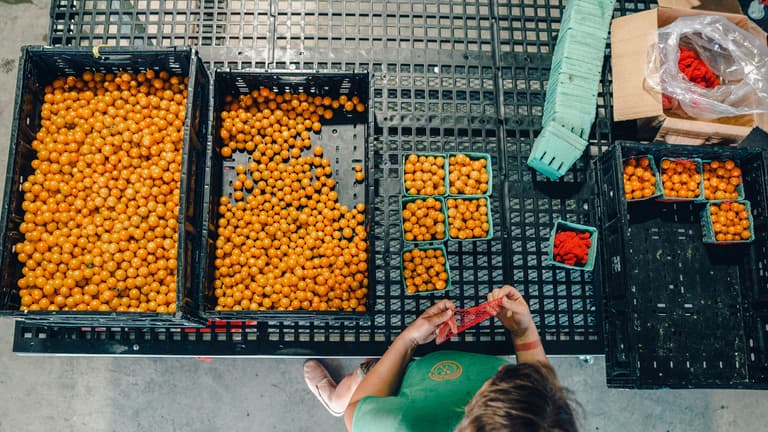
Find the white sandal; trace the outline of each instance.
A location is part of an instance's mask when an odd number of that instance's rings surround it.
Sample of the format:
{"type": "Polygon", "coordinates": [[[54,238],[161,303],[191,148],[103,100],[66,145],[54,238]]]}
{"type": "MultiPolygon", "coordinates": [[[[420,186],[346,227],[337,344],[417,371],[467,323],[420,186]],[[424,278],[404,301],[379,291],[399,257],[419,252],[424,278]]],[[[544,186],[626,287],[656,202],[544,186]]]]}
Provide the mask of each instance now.
{"type": "Polygon", "coordinates": [[[322,391],[320,388],[321,385],[328,386],[335,391],[336,384],[322,364],[315,360],[309,359],[304,362],[304,378],[310,390],[318,399],[328,412],[337,417],[340,417],[344,415],[344,411],[339,412],[332,409],[328,400],[327,399],[327,391],[322,391]]]}

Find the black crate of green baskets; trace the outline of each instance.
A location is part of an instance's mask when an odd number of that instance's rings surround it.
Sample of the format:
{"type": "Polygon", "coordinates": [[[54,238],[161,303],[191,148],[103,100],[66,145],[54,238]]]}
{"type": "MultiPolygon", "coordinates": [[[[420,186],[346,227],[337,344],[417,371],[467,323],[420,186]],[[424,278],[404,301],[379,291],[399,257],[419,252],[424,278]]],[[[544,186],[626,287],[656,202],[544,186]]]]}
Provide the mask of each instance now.
{"type": "Polygon", "coordinates": [[[196,294],[192,291],[197,265],[196,251],[202,232],[202,197],[206,139],[208,131],[209,77],[195,50],[188,48],[152,49],[100,49],[24,47],[20,60],[0,228],[0,258],[3,270],[0,285],[0,313],[55,325],[140,327],[195,325],[196,294]]]}
{"type": "Polygon", "coordinates": [[[764,388],[768,387],[768,348],[766,344],[768,312],[768,242],[767,157],[758,149],[708,146],[648,145],[620,141],[595,161],[601,198],[601,248],[599,256],[604,268],[606,357],[609,385],[619,387],[652,388],[764,388]],[[714,205],[729,211],[730,202],[722,208],[724,201],[693,202],[625,201],[622,159],[636,156],[650,156],[657,164],[664,158],[677,158],[730,161],[741,169],[746,205],[740,205],[735,209],[749,213],[748,241],[715,242],[707,224],[711,224],[708,211],[714,205]]]}

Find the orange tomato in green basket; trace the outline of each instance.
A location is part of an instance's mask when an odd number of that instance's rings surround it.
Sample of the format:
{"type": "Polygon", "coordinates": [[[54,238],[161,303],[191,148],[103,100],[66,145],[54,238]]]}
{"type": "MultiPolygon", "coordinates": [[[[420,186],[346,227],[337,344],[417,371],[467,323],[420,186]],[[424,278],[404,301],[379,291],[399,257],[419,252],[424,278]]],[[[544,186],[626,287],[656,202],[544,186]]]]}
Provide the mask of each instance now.
{"type": "Polygon", "coordinates": [[[653,196],[656,192],[656,178],[651,167],[648,157],[640,157],[638,158],[631,158],[625,161],[623,165],[623,173],[625,196],[627,200],[641,199],[653,196]]]}
{"type": "Polygon", "coordinates": [[[409,195],[442,195],[446,193],[445,181],[444,158],[440,156],[410,154],[406,159],[404,167],[404,176],[403,178],[405,189],[409,195]]]}
{"type": "Polygon", "coordinates": [[[741,169],[736,166],[734,160],[725,160],[723,161],[713,161],[703,164],[705,196],[706,200],[724,200],[728,199],[733,200],[738,198],[738,193],[737,189],[741,182],[741,169]]]}
{"type": "Polygon", "coordinates": [[[480,195],[486,193],[488,189],[489,176],[488,171],[487,162],[485,158],[473,159],[464,154],[458,154],[449,158],[449,181],[451,194],[472,195],[480,195]]]}
{"type": "Polygon", "coordinates": [[[427,198],[425,199],[418,199],[407,203],[402,211],[404,237],[406,241],[426,241],[441,240],[445,238],[445,217],[442,211],[442,202],[434,198],[427,198]]]}
{"type": "Polygon", "coordinates": [[[448,219],[448,224],[449,234],[451,238],[465,240],[463,239],[484,238],[488,237],[490,228],[488,211],[486,198],[470,199],[449,198],[446,200],[448,219]]]}
{"type": "Polygon", "coordinates": [[[749,215],[744,204],[736,202],[725,202],[718,204],[711,204],[709,208],[710,216],[711,221],[716,240],[723,242],[749,240],[751,237],[749,215]]]}
{"type": "Polygon", "coordinates": [[[446,268],[446,259],[441,249],[414,249],[403,254],[403,275],[405,282],[407,293],[425,292],[439,290],[443,290],[447,288],[448,274],[446,268]]]}
{"type": "Polygon", "coordinates": [[[689,199],[701,197],[701,191],[700,186],[702,179],[695,162],[691,160],[674,160],[666,159],[661,162],[662,178],[662,184],[666,197],[689,199]]]}

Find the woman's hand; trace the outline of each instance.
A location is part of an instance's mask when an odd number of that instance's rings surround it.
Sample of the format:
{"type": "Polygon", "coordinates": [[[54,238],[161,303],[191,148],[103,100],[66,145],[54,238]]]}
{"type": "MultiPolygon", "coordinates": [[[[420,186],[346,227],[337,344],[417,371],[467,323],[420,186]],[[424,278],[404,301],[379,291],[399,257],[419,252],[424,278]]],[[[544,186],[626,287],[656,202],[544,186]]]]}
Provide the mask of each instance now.
{"type": "Polygon", "coordinates": [[[527,304],[518,290],[511,286],[506,285],[501,288],[494,289],[488,296],[488,300],[494,300],[501,297],[505,297],[501,304],[501,308],[496,316],[512,334],[514,338],[522,338],[530,328],[535,329],[529,308],[527,304]]]}
{"type": "Polygon", "coordinates": [[[399,335],[404,338],[415,347],[415,346],[427,343],[435,339],[438,327],[453,316],[455,305],[450,300],[442,300],[426,310],[411,324],[399,335]]]}

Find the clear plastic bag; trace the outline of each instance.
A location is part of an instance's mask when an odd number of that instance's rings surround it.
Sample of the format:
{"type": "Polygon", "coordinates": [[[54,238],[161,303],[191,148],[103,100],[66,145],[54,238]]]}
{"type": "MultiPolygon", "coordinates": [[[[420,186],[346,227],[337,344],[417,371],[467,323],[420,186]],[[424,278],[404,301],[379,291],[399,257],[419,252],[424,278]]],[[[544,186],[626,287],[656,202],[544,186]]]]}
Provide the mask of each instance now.
{"type": "Polygon", "coordinates": [[[650,87],[672,99],[674,109],[678,107],[691,117],[707,119],[768,111],[768,49],[764,42],[720,16],[701,15],[678,18],[672,23],[658,30],[658,43],[650,47],[646,80],[650,87]],[[693,50],[720,79],[720,85],[713,88],[704,88],[692,82],[679,70],[678,63],[681,47],[693,50]]]}

